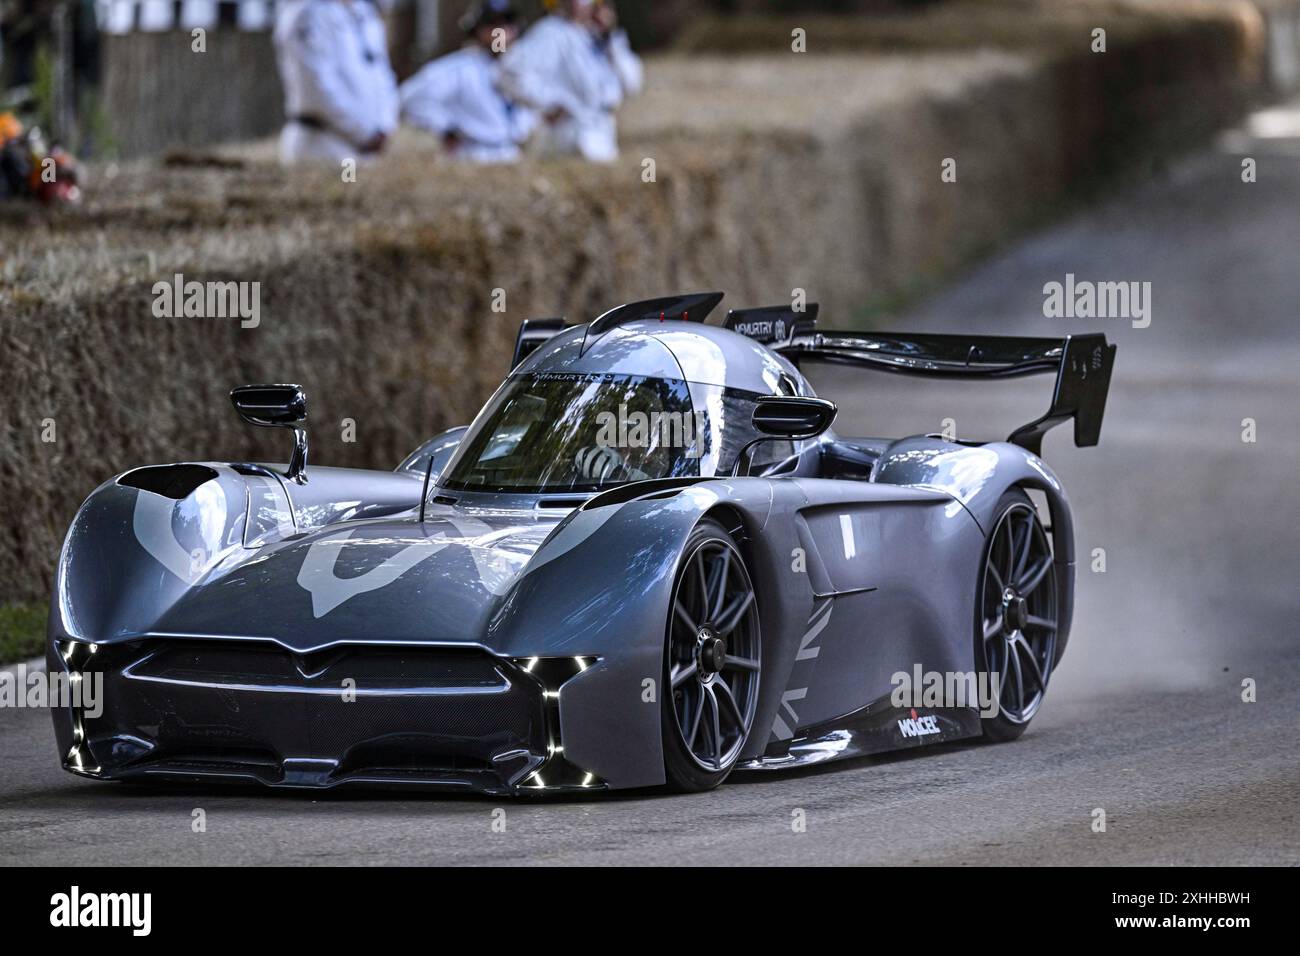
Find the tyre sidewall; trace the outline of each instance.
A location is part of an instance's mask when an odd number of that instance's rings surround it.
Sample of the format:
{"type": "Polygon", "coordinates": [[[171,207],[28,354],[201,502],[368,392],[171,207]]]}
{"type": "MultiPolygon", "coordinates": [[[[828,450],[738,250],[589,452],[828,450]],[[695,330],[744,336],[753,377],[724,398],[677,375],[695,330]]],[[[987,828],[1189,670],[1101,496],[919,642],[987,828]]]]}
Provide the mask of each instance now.
{"type": "MultiPolygon", "coordinates": [[[[983,630],[984,578],[995,534],[1007,512],[1016,506],[1025,505],[1037,512],[1030,497],[1023,489],[1016,487],[1008,490],[1001,496],[995,509],[995,517],[983,546],[978,573],[975,608],[973,612],[974,624],[975,659],[981,675],[986,675],[988,671],[983,630]]],[[[984,737],[989,740],[999,742],[1014,740],[1023,734],[1033,719],[1020,723],[1009,720],[1000,711],[995,717],[989,718],[981,715],[981,723],[984,737]]]]}
{"type": "MultiPolygon", "coordinates": [[[[729,776],[734,764],[719,771],[710,771],[700,767],[691,754],[682,737],[674,710],[674,697],[668,671],[670,664],[669,644],[671,633],[673,609],[670,605],[667,613],[661,674],[661,723],[666,779],[669,787],[680,792],[699,792],[715,788],[729,776]]],[[[683,548],[679,565],[674,574],[673,594],[675,598],[687,561],[700,545],[710,540],[722,541],[735,550],[737,559],[744,561],[733,539],[722,525],[711,519],[704,519],[692,531],[683,548]]]]}

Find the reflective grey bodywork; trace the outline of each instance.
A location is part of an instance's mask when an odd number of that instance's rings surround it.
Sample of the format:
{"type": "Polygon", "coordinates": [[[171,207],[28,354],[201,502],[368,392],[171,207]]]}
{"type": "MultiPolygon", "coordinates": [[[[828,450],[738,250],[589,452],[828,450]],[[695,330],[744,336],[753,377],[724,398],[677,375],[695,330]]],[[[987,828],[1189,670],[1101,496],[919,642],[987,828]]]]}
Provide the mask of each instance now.
{"type": "MultiPolygon", "coordinates": [[[[774,768],[967,737],[980,732],[974,709],[934,709],[941,732],[921,738],[902,736],[887,700],[897,671],[975,672],[974,609],[984,541],[1002,493],[1017,486],[1042,490],[1051,512],[1063,637],[1072,605],[1074,550],[1070,510],[1059,481],[1037,456],[1013,444],[964,445],[933,437],[857,439],[828,434],[803,444],[797,463],[781,477],[704,477],[626,486],[618,495],[508,495],[440,489],[438,478],[473,425],[432,438],[391,474],[309,466],[307,484],[285,482],[280,466],[201,462],[126,473],[96,489],[75,517],[61,554],[50,622],[50,667],[106,674],[105,713],[94,721],[70,708],[54,714],[61,756],[67,769],[93,777],[243,780],[276,786],[327,787],[345,783],[442,786],[510,793],[555,787],[643,787],[665,782],[659,689],[671,592],[686,539],[707,515],[735,532],[756,587],[761,621],[762,678],[757,715],[740,760],[747,769],[774,768]],[[420,520],[426,469],[431,484],[420,520]]],[[[590,340],[586,326],[572,327],[537,349],[515,373],[590,371],[665,377],[765,394],[813,394],[790,361],[742,335],[709,325],[637,321],[590,340]]]]}

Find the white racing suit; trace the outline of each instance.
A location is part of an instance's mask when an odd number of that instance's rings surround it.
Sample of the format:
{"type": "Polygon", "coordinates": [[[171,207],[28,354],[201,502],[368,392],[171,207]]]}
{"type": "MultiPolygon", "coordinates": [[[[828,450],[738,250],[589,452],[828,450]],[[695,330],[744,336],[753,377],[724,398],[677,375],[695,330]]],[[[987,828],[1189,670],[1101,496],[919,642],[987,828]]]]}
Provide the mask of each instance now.
{"type": "Polygon", "coordinates": [[[480,45],[472,45],[431,62],[402,84],[400,91],[402,115],[405,121],[441,137],[454,132],[459,140],[452,154],[458,158],[481,163],[513,162],[519,159],[521,147],[536,125],[536,113],[508,99],[499,89],[500,61],[480,45]]]}
{"type": "Polygon", "coordinates": [[[624,31],[615,31],[607,38],[598,38],[585,26],[552,14],[540,20],[502,56],[502,86],[509,95],[543,113],[558,109],[565,113],[558,121],[544,124],[538,136],[543,153],[578,154],[591,161],[609,162],[618,157],[616,111],[625,97],[639,92],[644,79],[640,59],[632,52],[624,31]]]}
{"type": "Polygon", "coordinates": [[[370,0],[292,0],[278,9],[274,38],[285,95],[286,124],[281,137],[281,156],[285,164],[314,159],[338,163],[345,159],[360,159],[359,147],[380,132],[390,136],[397,126],[399,110],[397,86],[388,56],[384,22],[370,0]]]}

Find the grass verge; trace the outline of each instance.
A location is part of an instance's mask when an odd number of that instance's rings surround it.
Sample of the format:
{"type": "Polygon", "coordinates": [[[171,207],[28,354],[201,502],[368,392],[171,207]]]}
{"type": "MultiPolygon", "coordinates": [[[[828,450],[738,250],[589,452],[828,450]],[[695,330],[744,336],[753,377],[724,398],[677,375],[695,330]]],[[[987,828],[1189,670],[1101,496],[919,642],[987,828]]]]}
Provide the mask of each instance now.
{"type": "Polygon", "coordinates": [[[48,610],[45,605],[33,603],[0,604],[0,664],[16,663],[43,655],[48,610]]]}

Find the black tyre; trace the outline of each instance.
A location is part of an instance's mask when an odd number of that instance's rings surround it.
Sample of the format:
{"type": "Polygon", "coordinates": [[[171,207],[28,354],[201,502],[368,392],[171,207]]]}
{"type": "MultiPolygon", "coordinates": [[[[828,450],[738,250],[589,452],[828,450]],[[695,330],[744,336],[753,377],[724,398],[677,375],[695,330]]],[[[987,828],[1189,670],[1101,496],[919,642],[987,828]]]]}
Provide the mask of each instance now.
{"type": "Polygon", "coordinates": [[[758,608],[754,588],[742,556],[725,527],[707,518],[691,532],[678,568],[668,620],[661,700],[665,768],[669,786],[680,791],[704,791],[720,785],[734,767],[752,726],[757,703],[761,662],[758,608]]]}
{"type": "Polygon", "coordinates": [[[982,718],[984,736],[995,741],[1013,740],[1022,734],[1042,704],[1056,659],[1058,630],[1056,574],[1050,542],[1033,503],[1024,491],[1012,488],[998,502],[995,521],[986,541],[980,574],[975,621],[976,660],[984,673],[997,678],[998,715],[982,718]]]}

